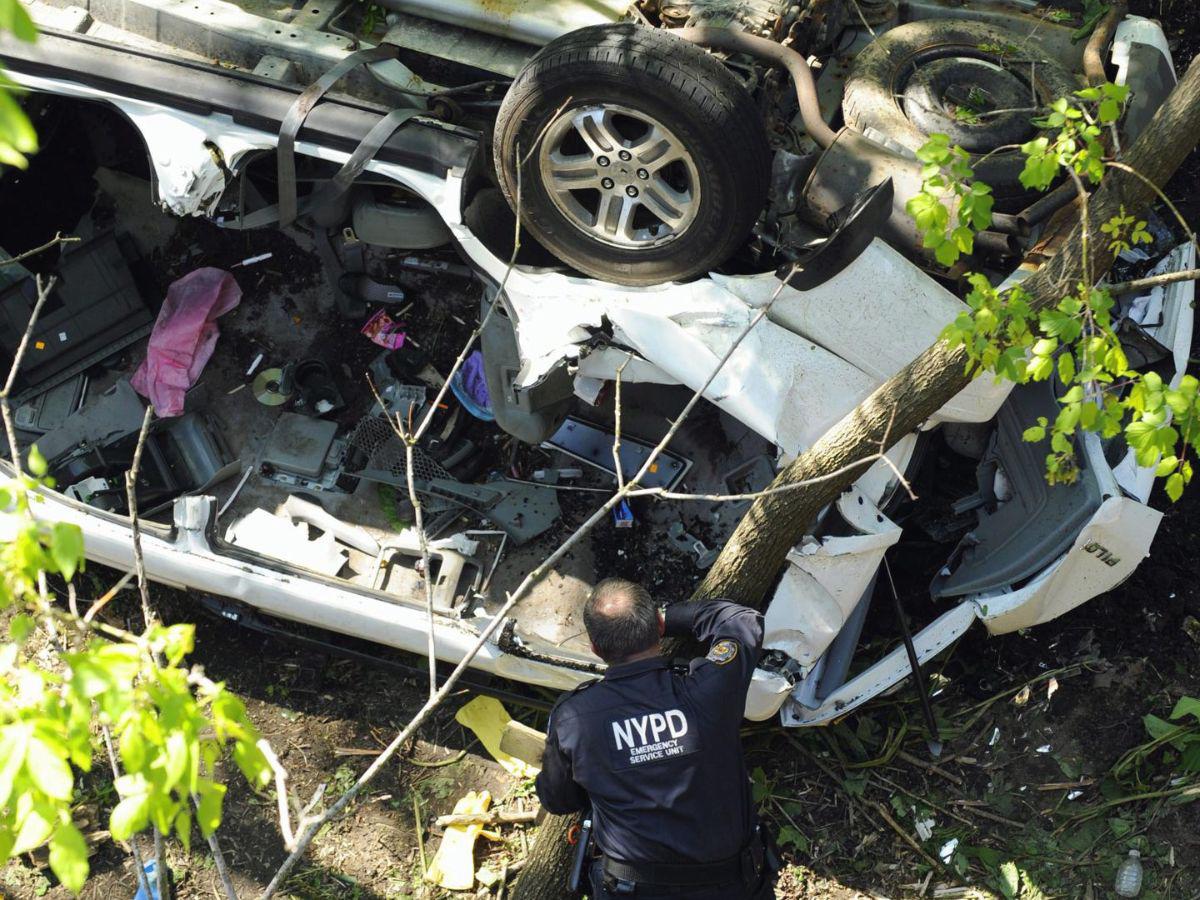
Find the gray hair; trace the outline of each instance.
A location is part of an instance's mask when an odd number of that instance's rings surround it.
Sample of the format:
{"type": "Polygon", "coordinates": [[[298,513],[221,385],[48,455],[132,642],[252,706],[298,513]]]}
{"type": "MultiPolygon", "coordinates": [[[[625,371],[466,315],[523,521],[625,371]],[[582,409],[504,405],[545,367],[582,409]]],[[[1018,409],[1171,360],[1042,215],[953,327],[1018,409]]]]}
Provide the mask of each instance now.
{"type": "Polygon", "coordinates": [[[584,607],[584,623],[589,637],[596,651],[605,662],[619,662],[656,644],[660,637],[657,610],[649,593],[643,586],[621,578],[609,578],[601,581],[593,589],[584,607]]]}

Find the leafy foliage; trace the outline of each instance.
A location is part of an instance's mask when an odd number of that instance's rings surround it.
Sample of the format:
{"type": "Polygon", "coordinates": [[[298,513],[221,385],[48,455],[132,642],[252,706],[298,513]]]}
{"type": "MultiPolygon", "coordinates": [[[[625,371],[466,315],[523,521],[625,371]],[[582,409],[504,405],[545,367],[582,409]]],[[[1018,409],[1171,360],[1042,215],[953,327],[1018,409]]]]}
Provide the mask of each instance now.
{"type": "Polygon", "coordinates": [[[921,191],[907,201],[905,209],[914,219],[922,234],[924,247],[933,251],[937,261],[946,266],[953,265],[962,255],[973,253],[975,233],[990,226],[994,201],[991,187],[974,179],[969,154],[959,146],[951,146],[947,135],[934,134],[917,153],[918,160],[923,163],[921,191]],[[952,198],[956,208],[952,211],[943,201],[947,197],[952,198]]]}
{"type": "Polygon", "coordinates": [[[141,636],[93,624],[53,603],[46,589],[47,576],[58,576],[69,583],[84,566],[82,533],[73,524],[37,522],[31,514],[37,488],[45,483],[46,462],[35,450],[29,454],[29,471],[0,486],[0,507],[12,539],[0,549],[0,607],[14,612],[8,640],[0,645],[0,860],[9,858],[49,842],[49,866],[64,885],[78,893],[88,875],[87,843],[72,818],[77,772],[90,772],[97,750],[96,723],[110,730],[124,773],[114,783],[120,799],[110,813],[110,832],[121,841],[150,825],[189,846],[194,824],[208,837],[219,825],[225,788],[215,777],[216,764],[226,748],[251,785],[264,787],[272,775],[242,701],[184,663],[194,644],[192,625],[155,626],[141,636]],[[34,636],[40,631],[54,636],[56,665],[43,666],[33,660],[34,636]]]}
{"type": "Polygon", "coordinates": [[[1105,127],[1114,125],[1120,118],[1129,93],[1128,86],[1107,84],[1077,91],[1074,98],[1060,98],[1053,102],[1047,115],[1033,121],[1039,128],[1053,132],[1051,136],[1044,134],[1022,145],[1021,149],[1027,159],[1020,176],[1021,184],[1027,188],[1045,190],[1067,169],[1095,184],[1101,181],[1105,172],[1103,138],[1105,127]]]}
{"type": "MultiPolygon", "coordinates": [[[[37,151],[37,137],[32,125],[13,95],[16,87],[3,73],[0,66],[0,164],[24,168],[28,165],[26,155],[37,151]]],[[[23,41],[32,42],[36,40],[37,32],[31,17],[20,0],[0,0],[0,31],[7,31],[23,41]]]]}
{"type": "MultiPolygon", "coordinates": [[[[1076,448],[1079,432],[1092,432],[1107,440],[1122,436],[1141,466],[1154,468],[1172,501],[1178,499],[1194,474],[1189,454],[1200,451],[1200,381],[1186,375],[1174,389],[1156,373],[1131,370],[1114,323],[1115,300],[1106,287],[1079,282],[1053,306],[1034,311],[1029,295],[1019,284],[1000,291],[982,274],[968,274],[968,307],[941,335],[951,346],[965,349],[971,374],[989,372],[1018,384],[1055,380],[1060,409],[1052,421],[1043,416],[1024,431],[1025,441],[1047,444],[1046,475],[1051,483],[1071,483],[1078,477],[1076,448]]],[[[1083,183],[1098,184],[1107,168],[1103,132],[1119,120],[1129,91],[1122,86],[1104,84],[1055,101],[1037,124],[1048,132],[1021,147],[1027,159],[1020,180],[1027,187],[1045,190],[1065,173],[1083,183]]],[[[955,250],[938,256],[947,265],[969,249],[966,240],[944,235],[950,212],[935,195],[924,191],[910,201],[909,209],[926,235],[926,245],[940,248],[942,239],[954,242],[955,250]]],[[[1122,209],[1100,228],[1113,255],[1151,241],[1146,222],[1122,209]]],[[[922,150],[922,159],[949,161],[953,177],[964,176],[963,150],[949,147],[945,136],[934,136],[922,150]]],[[[972,216],[959,229],[975,224],[972,216]]]]}

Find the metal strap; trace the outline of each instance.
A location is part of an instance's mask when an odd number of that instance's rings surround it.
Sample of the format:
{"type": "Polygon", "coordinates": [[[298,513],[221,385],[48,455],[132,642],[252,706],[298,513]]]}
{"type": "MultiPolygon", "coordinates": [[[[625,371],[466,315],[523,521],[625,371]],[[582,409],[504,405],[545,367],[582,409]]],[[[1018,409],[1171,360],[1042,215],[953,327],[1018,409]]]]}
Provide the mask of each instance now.
{"type": "Polygon", "coordinates": [[[280,128],[277,152],[278,161],[279,221],[281,227],[291,224],[297,216],[297,200],[294,150],[296,137],[308,114],[330,87],[350,71],[360,65],[398,58],[399,46],[386,43],[349,54],[303,91],[297,98],[284,118],[280,128]]]}
{"type": "MultiPolygon", "coordinates": [[[[334,176],[314,192],[308,205],[315,209],[337,199],[349,189],[368,163],[399,127],[423,111],[413,108],[403,108],[394,110],[383,117],[375,124],[334,176]]],[[[280,198],[281,226],[288,224],[283,221],[283,194],[281,182],[280,198]]],[[[291,196],[295,204],[294,189],[291,196]]]]}

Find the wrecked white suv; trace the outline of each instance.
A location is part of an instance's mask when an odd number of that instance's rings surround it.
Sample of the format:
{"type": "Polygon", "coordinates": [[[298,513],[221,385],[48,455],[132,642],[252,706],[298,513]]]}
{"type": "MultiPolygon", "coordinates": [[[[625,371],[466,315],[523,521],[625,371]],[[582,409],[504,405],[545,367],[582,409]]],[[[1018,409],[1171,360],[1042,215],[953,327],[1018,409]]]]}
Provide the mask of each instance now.
{"type": "MultiPolygon", "coordinates": [[[[681,430],[647,480],[697,495],[752,492],[930,343],[963,308],[955,278],[930,261],[903,203],[921,186],[915,151],[937,132],[971,152],[997,200],[994,230],[980,235],[971,267],[1001,282],[1029,274],[1019,264],[1071,189],[1031,197],[1020,185],[1017,145],[1037,135],[1029,112],[1090,82],[1109,79],[1132,88],[1121,140],[1135,138],[1176,82],[1170,52],[1158,24],[1120,11],[1086,24],[1027,0],[672,0],[484,3],[477,0],[387,0],[386,23],[367,36],[346,29],[366,7],[351,0],[249,3],[220,0],[32,0],[39,42],[0,41],[0,60],[41,114],[87,130],[93,143],[130,126],[143,142],[152,197],[164,211],[239,231],[296,226],[324,268],[324,286],[307,298],[256,290],[252,261],[238,277],[247,314],[221,338],[182,415],[157,420],[139,486],[146,568],[152,580],[218,597],[223,614],[245,621],[295,622],[420,654],[427,651],[424,578],[433,579],[437,657],[458,662],[516,582],[561,536],[561,501],[612,482],[613,380],[623,381],[621,469],[634,473],[691,390],[700,389],[758,309],[779,297],[707,388],[698,425],[681,430]],[[483,308],[504,287],[469,379],[458,379],[414,465],[434,537],[432,572],[422,572],[414,533],[374,498],[406,494],[405,453],[385,414],[429,403],[445,372],[390,330],[402,294],[371,273],[373,253],[418,254],[450,246],[484,286],[483,308]],[[367,365],[320,358],[331,333],[358,334],[364,319],[381,350],[367,365]],[[512,436],[508,462],[476,460],[480,428],[512,436]],[[542,465],[527,472],[511,460],[532,447],[542,465]],[[514,210],[525,228],[512,270],[514,210]]],[[[920,662],[940,652],[979,618],[995,634],[1042,623],[1121,583],[1147,554],[1161,515],[1147,505],[1154,472],[1138,468],[1122,442],[1079,437],[1079,482],[1051,489],[1043,478],[1045,448],[1021,440],[1027,424],[1058,409],[1052,383],[1017,388],[980,378],[888,454],[836,502],[790,555],[766,611],[766,648],[746,714],[801,726],[830,720],[897,683],[912,670],[903,646],[877,660],[857,653],[884,554],[900,540],[898,469],[918,482],[934,440],[976,474],[941,520],[924,527],[945,549],[931,592],[943,611],[913,637],[920,662]]],[[[58,486],[36,512],[83,528],[88,558],[125,570],[133,558],[121,480],[145,407],[128,378],[157,332],[118,238],[83,208],[89,239],[61,256],[59,294],[39,324],[22,386],[18,426],[49,460],[58,486]]],[[[590,584],[611,567],[596,547],[572,555],[540,582],[474,660],[475,668],[522,682],[564,689],[597,672],[579,612],[590,584]]],[[[1133,363],[1180,379],[1191,348],[1193,285],[1186,281],[1120,299],[1122,330],[1133,363]]],[[[697,500],[625,510],[619,522],[701,573],[748,506],[697,500]]],[[[1192,268],[1193,247],[1157,221],[1153,248],[1123,261],[1138,272],[1192,268]]],[[[3,287],[0,338],[10,352],[29,315],[30,287],[19,279],[3,287]]],[[[170,226],[140,224],[144,243],[170,226]]],[[[452,274],[457,264],[433,260],[424,267],[452,274]]]]}

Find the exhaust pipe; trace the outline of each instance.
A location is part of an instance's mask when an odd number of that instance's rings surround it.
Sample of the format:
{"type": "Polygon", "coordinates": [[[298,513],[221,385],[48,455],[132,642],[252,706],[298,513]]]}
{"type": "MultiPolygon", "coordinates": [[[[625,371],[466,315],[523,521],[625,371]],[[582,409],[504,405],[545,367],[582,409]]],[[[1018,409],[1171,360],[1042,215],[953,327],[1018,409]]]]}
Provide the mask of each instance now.
{"type": "Polygon", "coordinates": [[[802,121],[809,136],[822,148],[831,147],[837,135],[821,115],[814,77],[806,60],[799,52],[771,40],[731,29],[706,27],[690,27],[670,30],[671,34],[699,45],[728,52],[735,52],[766,59],[787,69],[793,80],[802,121]]]}

